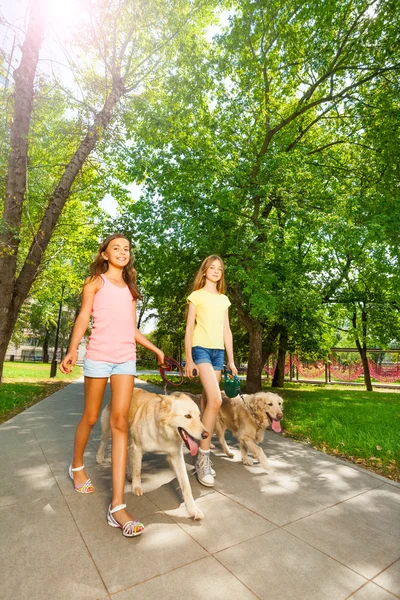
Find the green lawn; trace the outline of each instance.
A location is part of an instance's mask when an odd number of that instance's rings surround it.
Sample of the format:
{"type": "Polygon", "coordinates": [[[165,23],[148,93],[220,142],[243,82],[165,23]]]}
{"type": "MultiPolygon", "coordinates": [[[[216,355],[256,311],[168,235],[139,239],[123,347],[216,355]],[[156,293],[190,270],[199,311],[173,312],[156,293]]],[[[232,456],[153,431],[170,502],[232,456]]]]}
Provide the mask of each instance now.
{"type": "Polygon", "coordinates": [[[320,450],[346,458],[387,477],[400,481],[400,394],[388,392],[368,392],[348,387],[335,387],[294,384],[289,384],[280,392],[285,401],[283,427],[286,435],[308,442],[320,450]]]}
{"type": "Polygon", "coordinates": [[[72,373],[68,375],[64,375],[58,369],[56,378],[50,379],[49,375],[50,371],[50,364],[34,363],[22,363],[8,362],[4,364],[3,381],[0,385],[0,422],[3,422],[44,398],[52,394],[78,378],[82,375],[82,367],[76,367],[72,373]]]}
{"type": "MultiPolygon", "coordinates": [[[[388,392],[367,392],[351,387],[337,385],[333,386],[286,383],[284,389],[274,390],[265,386],[265,390],[278,392],[284,399],[284,418],[282,422],[283,435],[311,444],[315,448],[327,453],[342,457],[394,480],[400,482],[400,394],[388,392]]],[[[186,383],[180,388],[169,388],[167,390],[180,389],[196,393],[202,392],[200,384],[196,381],[186,383]]],[[[154,375],[140,377],[150,382],[160,385],[161,377],[154,375]]]]}

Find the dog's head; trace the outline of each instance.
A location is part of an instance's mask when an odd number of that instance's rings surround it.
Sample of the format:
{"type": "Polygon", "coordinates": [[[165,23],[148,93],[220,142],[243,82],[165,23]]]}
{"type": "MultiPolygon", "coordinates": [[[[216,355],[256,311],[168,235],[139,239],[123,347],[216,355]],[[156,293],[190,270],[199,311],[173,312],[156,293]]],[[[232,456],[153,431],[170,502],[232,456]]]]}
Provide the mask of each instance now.
{"type": "Polygon", "coordinates": [[[185,393],[176,392],[163,398],[161,406],[163,424],[171,429],[173,433],[179,435],[193,456],[197,454],[200,439],[205,439],[210,435],[200,420],[200,412],[198,406],[185,393]]]}
{"type": "Polygon", "coordinates": [[[256,414],[261,422],[265,423],[265,427],[271,426],[272,429],[276,432],[281,432],[281,427],[280,422],[283,417],[283,399],[277,394],[269,392],[257,392],[254,396],[251,402],[252,409],[256,414]]]}

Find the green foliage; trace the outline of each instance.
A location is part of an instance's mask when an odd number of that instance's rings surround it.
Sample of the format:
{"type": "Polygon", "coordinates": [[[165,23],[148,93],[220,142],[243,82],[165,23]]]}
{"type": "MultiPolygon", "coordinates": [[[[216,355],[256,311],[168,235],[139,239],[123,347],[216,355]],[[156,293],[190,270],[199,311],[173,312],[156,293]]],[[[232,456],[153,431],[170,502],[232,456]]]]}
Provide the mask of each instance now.
{"type": "Polygon", "coordinates": [[[309,358],[326,355],[336,336],[330,323],[344,324],[361,301],[368,304],[376,331],[372,335],[383,343],[398,335],[396,295],[398,264],[396,237],[400,220],[398,196],[398,163],[389,154],[389,136],[398,138],[398,48],[395,43],[399,15],[390,2],[367,3],[350,0],[344,3],[250,2],[234,3],[227,28],[211,42],[197,38],[195,50],[182,56],[167,77],[155,81],[151,90],[131,103],[125,120],[130,143],[124,155],[128,176],[144,185],[143,199],[128,208],[125,219],[133,221],[140,267],[162,320],[168,313],[169,297],[175,314],[183,319],[184,299],[195,271],[204,256],[216,252],[226,261],[229,290],[237,309],[262,326],[266,340],[276,326],[289,332],[289,348],[309,358]],[[384,128],[376,126],[384,118],[384,128]]]}

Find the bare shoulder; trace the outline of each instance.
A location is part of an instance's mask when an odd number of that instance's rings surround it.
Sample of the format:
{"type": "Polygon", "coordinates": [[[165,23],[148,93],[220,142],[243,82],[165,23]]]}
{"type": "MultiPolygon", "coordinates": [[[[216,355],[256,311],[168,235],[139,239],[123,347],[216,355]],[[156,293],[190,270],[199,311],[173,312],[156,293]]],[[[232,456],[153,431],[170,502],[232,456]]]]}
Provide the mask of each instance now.
{"type": "Polygon", "coordinates": [[[96,276],[90,276],[85,279],[84,284],[84,290],[86,289],[87,291],[91,293],[95,293],[99,291],[103,284],[102,278],[98,275],[96,276]]]}

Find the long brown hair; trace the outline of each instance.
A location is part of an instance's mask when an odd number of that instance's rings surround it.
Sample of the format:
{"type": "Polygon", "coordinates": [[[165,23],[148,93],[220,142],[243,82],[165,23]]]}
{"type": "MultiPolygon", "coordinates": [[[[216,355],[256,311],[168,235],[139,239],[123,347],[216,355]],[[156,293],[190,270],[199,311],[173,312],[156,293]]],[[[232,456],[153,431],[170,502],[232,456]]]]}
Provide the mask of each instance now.
{"type": "Polygon", "coordinates": [[[193,287],[193,291],[198,290],[204,287],[206,282],[206,271],[215,260],[217,260],[221,263],[222,271],[221,279],[217,283],[216,285],[218,293],[223,294],[225,291],[224,266],[222,259],[217,255],[212,255],[204,259],[199,270],[196,275],[194,281],[193,287]]]}
{"type": "MultiPolygon", "coordinates": [[[[90,281],[92,281],[101,274],[107,273],[108,267],[108,261],[103,258],[102,253],[106,252],[109,244],[114,240],[118,238],[122,238],[128,242],[131,249],[131,245],[129,239],[123,234],[115,233],[108,236],[100,245],[95,259],[89,268],[90,274],[90,281]]],[[[123,267],[122,276],[130,291],[134,299],[143,299],[136,284],[137,273],[133,265],[133,258],[130,251],[129,262],[123,267]]]]}

